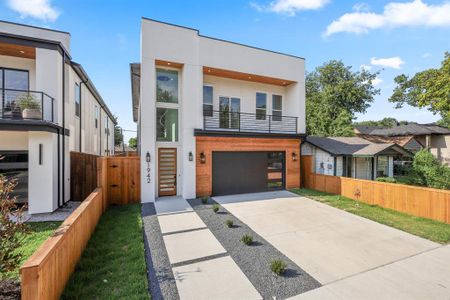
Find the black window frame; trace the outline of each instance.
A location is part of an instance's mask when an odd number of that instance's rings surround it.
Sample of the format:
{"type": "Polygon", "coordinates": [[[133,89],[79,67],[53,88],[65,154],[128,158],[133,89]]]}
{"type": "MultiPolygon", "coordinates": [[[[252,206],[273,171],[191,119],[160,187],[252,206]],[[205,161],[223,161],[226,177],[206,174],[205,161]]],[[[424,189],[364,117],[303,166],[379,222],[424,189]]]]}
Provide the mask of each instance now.
{"type": "Polygon", "coordinates": [[[255,97],[255,105],[256,109],[255,111],[256,117],[255,115],[256,120],[266,120],[267,110],[267,102],[268,94],[263,92],[256,92],[255,97]],[[264,95],[265,97],[265,102],[264,107],[258,107],[258,95],[264,95]]]}
{"type": "Polygon", "coordinates": [[[27,79],[28,77],[27,84],[27,88],[23,91],[29,91],[30,89],[30,71],[26,69],[21,69],[4,67],[0,67],[0,71],[2,74],[0,85],[1,90],[6,88],[5,83],[5,71],[14,71],[27,73],[27,79]]]}
{"type": "Polygon", "coordinates": [[[211,85],[203,85],[203,115],[206,117],[212,117],[213,115],[213,111],[214,93],[214,87],[211,85]],[[211,88],[211,103],[206,103],[205,100],[205,88],[211,88]]]}

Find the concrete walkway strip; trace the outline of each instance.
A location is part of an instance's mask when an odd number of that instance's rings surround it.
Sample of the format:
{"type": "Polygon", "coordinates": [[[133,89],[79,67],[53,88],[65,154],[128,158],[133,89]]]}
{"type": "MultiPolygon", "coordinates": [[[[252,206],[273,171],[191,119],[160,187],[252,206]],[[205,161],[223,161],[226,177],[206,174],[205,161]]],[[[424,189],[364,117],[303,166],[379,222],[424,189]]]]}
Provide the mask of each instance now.
{"type": "Polygon", "coordinates": [[[171,264],[175,264],[181,262],[200,258],[227,252],[208,229],[201,230],[188,232],[163,236],[163,238],[171,264]]]}
{"type": "Polygon", "coordinates": [[[198,216],[195,212],[187,212],[185,213],[171,214],[158,216],[158,220],[161,228],[161,232],[164,234],[175,232],[179,232],[192,230],[201,228],[205,228],[206,226],[198,216]]]}
{"type": "Polygon", "coordinates": [[[181,299],[194,299],[199,300],[224,299],[244,299],[248,300],[255,299],[263,299],[249,281],[230,257],[228,256],[173,268],[177,286],[181,299]]]}

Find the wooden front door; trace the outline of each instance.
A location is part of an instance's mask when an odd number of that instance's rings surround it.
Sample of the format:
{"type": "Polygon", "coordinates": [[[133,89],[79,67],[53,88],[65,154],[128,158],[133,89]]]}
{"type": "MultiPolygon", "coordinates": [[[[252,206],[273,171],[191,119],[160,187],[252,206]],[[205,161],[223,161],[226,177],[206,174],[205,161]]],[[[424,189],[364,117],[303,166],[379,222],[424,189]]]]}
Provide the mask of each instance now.
{"type": "Polygon", "coordinates": [[[159,148],[158,151],[158,196],[171,196],[177,194],[177,148],[159,148]]]}

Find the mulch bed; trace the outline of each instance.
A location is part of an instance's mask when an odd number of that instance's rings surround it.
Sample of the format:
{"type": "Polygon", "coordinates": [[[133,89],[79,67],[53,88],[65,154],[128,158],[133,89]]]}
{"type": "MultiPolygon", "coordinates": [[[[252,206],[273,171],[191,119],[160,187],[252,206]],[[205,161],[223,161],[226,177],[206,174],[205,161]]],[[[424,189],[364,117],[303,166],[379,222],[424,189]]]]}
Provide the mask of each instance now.
{"type": "Polygon", "coordinates": [[[19,281],[11,279],[3,279],[5,280],[0,280],[0,299],[5,300],[13,300],[20,299],[21,294],[20,283],[19,281]]]}

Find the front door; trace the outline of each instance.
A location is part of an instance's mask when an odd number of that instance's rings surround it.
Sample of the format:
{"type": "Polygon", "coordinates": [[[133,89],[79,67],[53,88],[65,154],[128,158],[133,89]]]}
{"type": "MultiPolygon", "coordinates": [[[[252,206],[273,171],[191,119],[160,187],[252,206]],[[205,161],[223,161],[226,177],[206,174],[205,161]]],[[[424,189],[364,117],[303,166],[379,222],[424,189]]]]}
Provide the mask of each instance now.
{"type": "Polygon", "coordinates": [[[158,151],[158,196],[172,196],[177,194],[177,148],[159,148],[158,151]]]}

